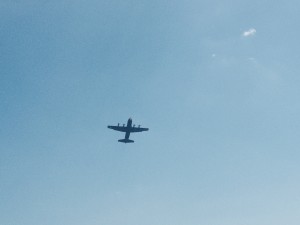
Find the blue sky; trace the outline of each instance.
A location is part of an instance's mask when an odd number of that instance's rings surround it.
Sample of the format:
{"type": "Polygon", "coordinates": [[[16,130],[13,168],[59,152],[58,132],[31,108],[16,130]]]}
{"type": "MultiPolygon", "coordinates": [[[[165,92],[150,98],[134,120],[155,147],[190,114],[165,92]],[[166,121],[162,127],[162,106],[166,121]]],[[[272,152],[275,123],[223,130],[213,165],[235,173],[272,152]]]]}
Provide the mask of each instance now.
{"type": "Polygon", "coordinates": [[[12,1],[0,3],[0,167],[0,223],[10,225],[51,225],[55,224],[124,225],[197,225],[278,225],[299,223],[300,155],[299,84],[299,1],[165,1],[93,1],[12,1]],[[124,136],[105,127],[110,124],[125,123],[130,116],[136,124],[151,128],[149,132],[131,135],[136,143],[124,145],[116,141],[124,136]]]}

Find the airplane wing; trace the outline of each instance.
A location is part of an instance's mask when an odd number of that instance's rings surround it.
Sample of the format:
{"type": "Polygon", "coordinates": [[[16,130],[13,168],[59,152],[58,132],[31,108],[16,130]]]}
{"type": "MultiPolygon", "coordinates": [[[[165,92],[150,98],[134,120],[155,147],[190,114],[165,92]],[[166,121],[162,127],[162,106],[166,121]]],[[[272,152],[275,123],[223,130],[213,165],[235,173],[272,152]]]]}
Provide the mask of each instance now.
{"type": "Polygon", "coordinates": [[[150,129],[148,128],[135,127],[131,127],[130,130],[130,132],[138,132],[147,131],[150,129]]]}
{"type": "Polygon", "coordinates": [[[148,128],[134,127],[129,128],[124,126],[108,126],[108,128],[118,131],[123,132],[139,132],[146,131],[150,130],[148,128]]]}
{"type": "Polygon", "coordinates": [[[108,128],[118,131],[123,132],[127,132],[128,130],[128,128],[124,126],[108,126],[108,128]]]}

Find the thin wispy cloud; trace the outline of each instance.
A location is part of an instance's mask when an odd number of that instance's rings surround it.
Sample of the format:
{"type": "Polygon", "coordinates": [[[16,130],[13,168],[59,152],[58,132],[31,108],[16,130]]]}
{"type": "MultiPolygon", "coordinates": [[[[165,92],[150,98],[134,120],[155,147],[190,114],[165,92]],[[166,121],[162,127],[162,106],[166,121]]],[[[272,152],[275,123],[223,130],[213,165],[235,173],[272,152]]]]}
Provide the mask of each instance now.
{"type": "Polygon", "coordinates": [[[256,29],[252,28],[250,28],[250,29],[243,32],[243,36],[245,37],[254,36],[256,33],[256,29]]]}

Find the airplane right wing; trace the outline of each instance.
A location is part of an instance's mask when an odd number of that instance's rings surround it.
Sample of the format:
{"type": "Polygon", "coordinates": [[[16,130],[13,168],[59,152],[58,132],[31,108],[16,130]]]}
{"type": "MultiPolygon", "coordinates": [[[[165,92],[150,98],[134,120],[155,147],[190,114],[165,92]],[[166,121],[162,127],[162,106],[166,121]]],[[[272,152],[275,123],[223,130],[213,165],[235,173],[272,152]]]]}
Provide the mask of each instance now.
{"type": "Polygon", "coordinates": [[[138,132],[147,131],[150,129],[148,128],[135,127],[131,127],[130,132],[138,132]]]}

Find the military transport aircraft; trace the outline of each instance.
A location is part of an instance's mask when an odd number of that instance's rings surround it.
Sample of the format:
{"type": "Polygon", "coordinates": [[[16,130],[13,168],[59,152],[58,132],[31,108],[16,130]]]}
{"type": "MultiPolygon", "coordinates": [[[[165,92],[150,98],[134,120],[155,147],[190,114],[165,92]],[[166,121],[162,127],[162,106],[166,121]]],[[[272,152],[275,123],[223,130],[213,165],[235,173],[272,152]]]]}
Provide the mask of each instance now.
{"type": "Polygon", "coordinates": [[[146,128],[141,128],[140,125],[137,127],[136,128],[134,124],[132,127],[132,120],[130,117],[127,122],[127,126],[126,127],[124,123],[122,127],[121,125],[120,127],[119,122],[117,126],[108,126],[108,128],[118,131],[122,132],[126,132],[125,137],[125,139],[122,139],[118,140],[119,142],[128,143],[133,143],[134,141],[129,139],[130,133],[137,132],[147,131],[150,129],[146,128]]]}

